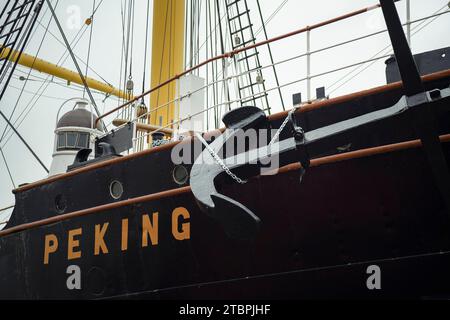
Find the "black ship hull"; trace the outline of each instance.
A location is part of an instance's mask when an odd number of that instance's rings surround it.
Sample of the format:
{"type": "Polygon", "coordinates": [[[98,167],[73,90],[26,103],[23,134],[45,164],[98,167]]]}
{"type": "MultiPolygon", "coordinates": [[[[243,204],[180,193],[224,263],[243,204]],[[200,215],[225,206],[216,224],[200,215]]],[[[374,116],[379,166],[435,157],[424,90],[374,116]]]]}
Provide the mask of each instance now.
{"type": "MultiPolygon", "coordinates": [[[[232,184],[224,186],[222,192],[244,204],[259,216],[262,222],[258,236],[249,242],[230,239],[219,224],[200,209],[187,184],[181,187],[174,180],[170,146],[102,163],[16,190],[16,205],[10,222],[0,236],[0,299],[89,299],[134,298],[159,299],[227,299],[372,298],[434,298],[450,296],[450,246],[449,217],[432,175],[424,152],[409,121],[394,127],[387,121],[362,134],[348,136],[348,148],[312,160],[312,166],[299,184],[299,165],[284,167],[278,175],[256,177],[243,186],[232,184]],[[121,198],[114,201],[109,194],[111,181],[120,181],[125,189],[121,198]],[[377,266],[381,272],[381,288],[370,288],[371,266],[377,266]],[[73,270],[70,266],[77,266],[80,277],[79,287],[75,288],[70,285],[73,270]]],[[[298,116],[307,131],[394,104],[402,94],[399,84],[381,89],[364,92],[359,95],[324,103],[323,108],[314,108],[298,116]]],[[[450,116],[446,110],[436,110],[443,147],[448,165],[450,160],[450,116]]],[[[448,71],[427,79],[427,88],[447,88],[450,83],[448,71]]],[[[271,121],[275,127],[281,123],[282,117],[273,117],[271,121]]]]}

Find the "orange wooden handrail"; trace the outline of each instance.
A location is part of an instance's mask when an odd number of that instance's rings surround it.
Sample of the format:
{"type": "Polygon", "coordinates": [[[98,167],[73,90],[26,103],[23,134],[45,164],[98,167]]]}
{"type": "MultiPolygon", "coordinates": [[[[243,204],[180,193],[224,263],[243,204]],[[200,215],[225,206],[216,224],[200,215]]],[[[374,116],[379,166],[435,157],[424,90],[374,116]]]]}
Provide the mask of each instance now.
{"type": "MultiPolygon", "coordinates": [[[[13,193],[23,192],[42,185],[57,181],[86,172],[130,160],[136,158],[170,149],[180,143],[190,143],[192,138],[187,138],[189,139],[179,142],[175,142],[146,150],[122,157],[108,160],[88,166],[66,173],[55,176],[49,178],[25,185],[14,190],[13,193]]],[[[375,94],[397,89],[402,88],[402,82],[397,82],[366,90],[322,101],[312,103],[297,110],[297,113],[301,113],[332,106],[338,104],[361,98],[375,94]]],[[[448,70],[439,72],[421,77],[424,82],[435,81],[443,78],[450,77],[450,69],[448,70]]],[[[280,113],[269,116],[269,120],[271,121],[283,119],[287,116],[287,112],[280,112],[280,113]]],[[[210,132],[205,133],[205,137],[216,134],[218,130],[210,132]]],[[[218,129],[222,131],[225,129],[218,129]]]]}
{"type": "MultiPolygon", "coordinates": [[[[99,206],[57,216],[30,223],[19,225],[6,230],[0,231],[0,237],[39,227],[48,225],[62,221],[87,215],[114,209],[144,202],[154,201],[192,192],[190,186],[186,187],[170,190],[113,203],[99,206]]],[[[405,142],[388,145],[365,149],[355,151],[311,160],[311,167],[317,167],[338,162],[350,160],[409,149],[421,147],[423,143],[419,140],[414,140],[405,142]]],[[[279,174],[283,174],[291,171],[300,169],[300,165],[296,163],[284,167],[279,170],[279,174]]],[[[450,134],[440,136],[441,142],[450,142],[450,134]]]]}
{"type": "Polygon", "coordinates": [[[122,109],[157,90],[165,86],[187,74],[202,67],[207,64],[221,59],[230,58],[239,53],[265,45],[287,38],[318,28],[361,14],[380,7],[380,3],[372,6],[366,7],[322,22],[309,26],[266,40],[222,54],[204,61],[201,63],[188,69],[183,72],[172,77],[131,100],[109,111],[97,118],[95,124],[97,125],[100,120],[122,109]]]}

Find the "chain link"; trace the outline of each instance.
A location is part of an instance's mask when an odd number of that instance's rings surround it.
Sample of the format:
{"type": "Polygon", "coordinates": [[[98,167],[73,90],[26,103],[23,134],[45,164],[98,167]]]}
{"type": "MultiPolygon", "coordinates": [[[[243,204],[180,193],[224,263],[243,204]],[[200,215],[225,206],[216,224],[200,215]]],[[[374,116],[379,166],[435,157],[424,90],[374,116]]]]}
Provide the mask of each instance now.
{"type": "Polygon", "coordinates": [[[171,141],[165,140],[156,140],[152,142],[152,148],[153,148],[157,147],[162,146],[169,143],[171,141]]]}
{"type": "MultiPolygon", "coordinates": [[[[243,180],[236,175],[230,170],[219,156],[210,146],[206,141],[200,134],[196,132],[195,134],[196,136],[202,143],[208,151],[213,158],[231,178],[235,181],[240,184],[245,184],[248,182],[243,180]]],[[[278,139],[281,133],[284,129],[288,123],[291,116],[297,109],[297,107],[295,107],[290,111],[289,111],[288,115],[276,133],[271,141],[268,146],[270,148],[278,139]]]]}
{"type": "Polygon", "coordinates": [[[291,116],[297,109],[297,107],[294,107],[288,114],[286,118],[274,136],[268,146],[270,148],[278,139],[280,135],[288,123],[291,116]]]}
{"type": "MultiPolygon", "coordinates": [[[[299,107],[294,107],[288,114],[286,118],[274,136],[274,137],[268,146],[270,150],[270,148],[278,139],[281,133],[284,129],[288,123],[292,115],[298,108],[299,107]]],[[[302,183],[304,177],[306,172],[306,169],[302,166],[300,169],[300,183],[302,183]]]]}
{"type": "Polygon", "coordinates": [[[222,168],[233,180],[242,185],[247,183],[247,181],[245,181],[240,178],[232,172],[231,171],[226,165],[223,161],[218,155],[210,146],[206,141],[200,134],[196,132],[195,134],[196,136],[202,143],[214,159],[222,168]]]}

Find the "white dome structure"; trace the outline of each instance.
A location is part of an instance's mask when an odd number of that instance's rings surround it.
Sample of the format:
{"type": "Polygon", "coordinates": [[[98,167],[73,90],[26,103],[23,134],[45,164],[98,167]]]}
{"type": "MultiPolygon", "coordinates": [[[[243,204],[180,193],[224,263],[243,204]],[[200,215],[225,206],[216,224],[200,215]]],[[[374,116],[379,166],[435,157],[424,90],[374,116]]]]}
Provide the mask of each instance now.
{"type": "Polygon", "coordinates": [[[92,111],[87,109],[90,104],[86,100],[80,99],[72,99],[65,102],[61,107],[58,113],[56,124],[54,150],[52,163],[50,169],[49,176],[61,174],[66,172],[68,166],[72,165],[78,152],[83,149],[89,149],[94,150],[95,146],[95,138],[102,134],[100,121],[96,126],[97,117],[92,111]],[[73,109],[59,118],[59,113],[66,103],[74,100],[76,101],[73,109]]]}

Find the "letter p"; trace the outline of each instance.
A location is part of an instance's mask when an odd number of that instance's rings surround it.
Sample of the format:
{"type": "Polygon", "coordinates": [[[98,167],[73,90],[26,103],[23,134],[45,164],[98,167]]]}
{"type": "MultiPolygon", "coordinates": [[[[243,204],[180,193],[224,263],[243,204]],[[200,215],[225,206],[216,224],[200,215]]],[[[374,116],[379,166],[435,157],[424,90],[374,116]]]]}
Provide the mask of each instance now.
{"type": "Polygon", "coordinates": [[[52,253],[56,252],[58,248],[58,240],[56,236],[57,235],[51,234],[47,235],[46,234],[45,240],[44,259],[44,264],[47,265],[48,265],[49,261],[49,255],[52,253]]]}

